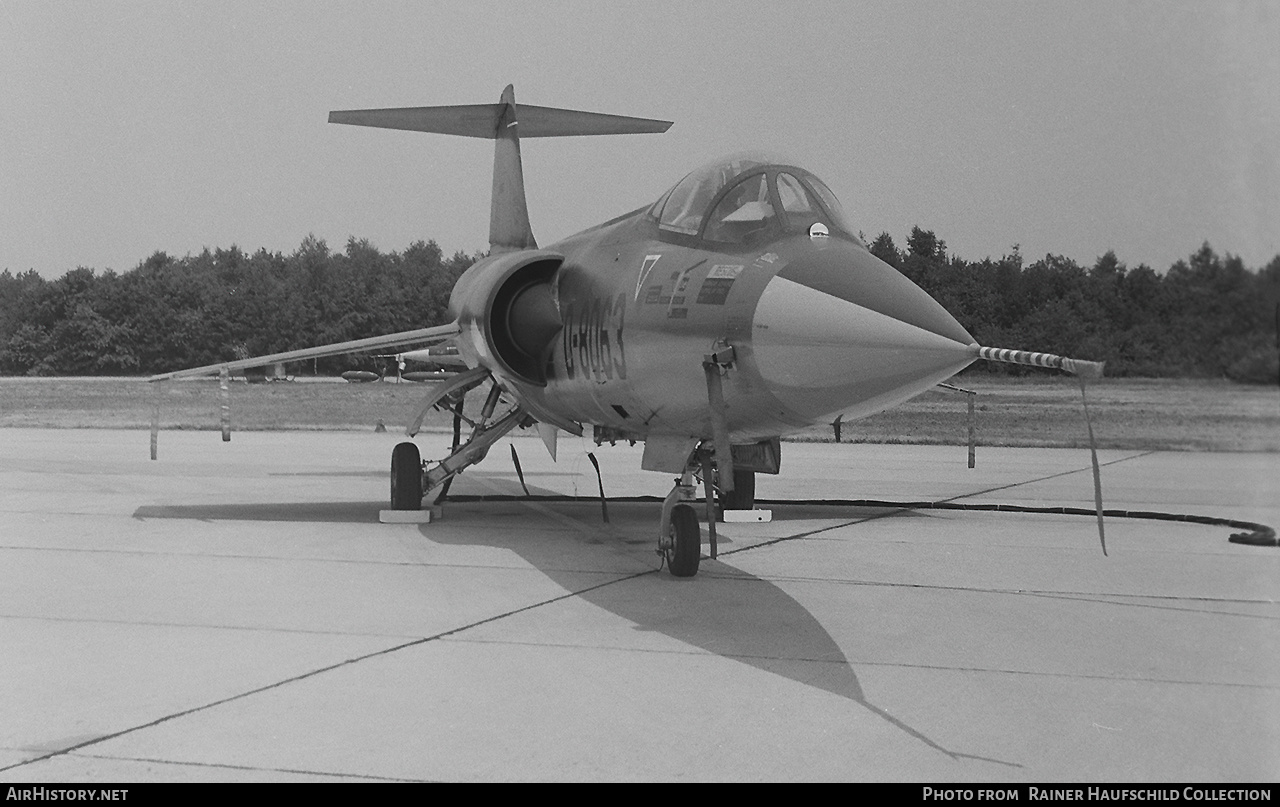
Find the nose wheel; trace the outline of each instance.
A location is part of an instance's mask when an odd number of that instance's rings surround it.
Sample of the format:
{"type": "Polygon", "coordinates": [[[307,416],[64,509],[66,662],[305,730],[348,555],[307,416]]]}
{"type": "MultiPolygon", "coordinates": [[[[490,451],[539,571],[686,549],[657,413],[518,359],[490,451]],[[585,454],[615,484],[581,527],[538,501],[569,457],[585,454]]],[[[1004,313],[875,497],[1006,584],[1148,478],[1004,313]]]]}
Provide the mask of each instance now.
{"type": "Polygon", "coordinates": [[[694,467],[692,463],[676,481],[674,487],[664,499],[658,533],[658,552],[674,577],[692,577],[697,573],[701,557],[702,539],[698,516],[693,505],[696,501],[696,489],[694,485],[694,467]]]}
{"type": "Polygon", "coordinates": [[[701,531],[695,510],[689,504],[679,504],[672,507],[670,517],[667,523],[667,532],[663,550],[665,560],[672,575],[678,577],[692,577],[698,572],[701,552],[701,531]]]}

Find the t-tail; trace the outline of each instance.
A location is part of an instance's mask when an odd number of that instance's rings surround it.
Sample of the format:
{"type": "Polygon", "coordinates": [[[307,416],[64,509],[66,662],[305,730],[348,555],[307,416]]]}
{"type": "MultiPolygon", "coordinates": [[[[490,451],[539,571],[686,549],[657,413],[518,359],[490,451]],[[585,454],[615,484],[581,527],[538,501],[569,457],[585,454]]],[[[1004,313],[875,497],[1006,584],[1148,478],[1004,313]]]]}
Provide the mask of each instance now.
{"type": "Polygon", "coordinates": [[[461,105],[334,111],[329,114],[329,122],[491,139],[495,140],[490,229],[490,254],[538,248],[530,226],[525,194],[519,142],[521,138],[665,132],[673,123],[666,121],[528,105],[517,108],[512,85],[507,85],[497,104],[461,105]]]}

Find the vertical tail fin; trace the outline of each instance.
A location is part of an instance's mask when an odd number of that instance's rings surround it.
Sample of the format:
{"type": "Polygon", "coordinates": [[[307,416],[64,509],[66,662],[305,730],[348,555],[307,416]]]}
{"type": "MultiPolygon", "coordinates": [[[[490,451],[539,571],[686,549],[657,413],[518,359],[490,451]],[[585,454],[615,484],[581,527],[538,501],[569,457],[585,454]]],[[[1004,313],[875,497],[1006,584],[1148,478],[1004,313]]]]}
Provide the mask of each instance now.
{"type": "Polygon", "coordinates": [[[329,114],[328,122],[492,139],[496,140],[491,204],[490,251],[494,253],[536,248],[528,217],[519,144],[519,138],[665,132],[671,125],[670,121],[657,120],[536,106],[516,107],[512,85],[507,85],[498,104],[463,105],[334,111],[329,114]]]}
{"type": "Polygon", "coordinates": [[[490,235],[490,254],[538,248],[530,226],[524,186],[519,140],[520,129],[514,97],[513,85],[506,85],[498,105],[497,120],[494,134],[495,144],[491,202],[490,235]]]}

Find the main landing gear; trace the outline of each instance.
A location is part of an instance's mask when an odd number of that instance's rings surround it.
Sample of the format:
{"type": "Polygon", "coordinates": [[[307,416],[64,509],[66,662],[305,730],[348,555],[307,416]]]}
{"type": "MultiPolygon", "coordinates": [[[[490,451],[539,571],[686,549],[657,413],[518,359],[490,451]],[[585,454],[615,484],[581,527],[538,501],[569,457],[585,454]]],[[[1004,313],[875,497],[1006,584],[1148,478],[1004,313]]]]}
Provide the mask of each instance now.
{"type": "Polygon", "coordinates": [[[417,445],[411,442],[403,442],[395,446],[392,454],[390,487],[391,495],[391,510],[421,510],[423,488],[423,469],[419,450],[417,445]]]}
{"type": "Polygon", "coordinates": [[[399,443],[393,451],[391,465],[391,506],[393,510],[421,510],[424,501],[433,505],[446,494],[453,477],[469,466],[480,462],[494,443],[518,425],[528,425],[531,421],[518,404],[504,403],[501,388],[487,371],[473,370],[459,375],[455,380],[438,388],[427,401],[415,424],[409,428],[411,435],[417,431],[425,414],[433,407],[452,413],[454,420],[454,437],[450,455],[434,465],[422,462],[418,446],[411,442],[399,443]],[[481,412],[475,419],[467,417],[462,410],[465,393],[486,381],[492,383],[481,412]],[[473,428],[465,442],[461,442],[461,426],[464,421],[473,428]],[[509,408],[495,416],[501,404],[509,408]]]}
{"type": "MultiPolygon", "coordinates": [[[[392,510],[421,510],[424,501],[432,505],[444,497],[453,478],[467,467],[482,460],[495,442],[517,426],[532,424],[532,419],[515,403],[504,404],[508,407],[501,415],[495,415],[503,401],[501,389],[487,373],[459,380],[446,395],[438,391],[427,401],[424,411],[435,406],[454,415],[454,441],[450,455],[434,465],[422,461],[418,447],[412,442],[399,443],[392,452],[390,486],[392,510]],[[481,412],[475,420],[464,415],[462,404],[465,393],[485,381],[493,382],[481,412]],[[461,422],[472,425],[472,433],[465,442],[461,441],[461,422]]],[[[700,477],[704,488],[705,510],[711,559],[716,559],[718,553],[716,522],[725,509],[750,509],[754,503],[755,480],[753,471],[734,469],[734,490],[721,494],[716,485],[717,470],[712,449],[705,444],[693,452],[685,469],[663,502],[657,550],[674,577],[693,577],[699,569],[702,549],[702,533],[695,507],[697,496],[695,481],[700,477]]],[[[421,425],[421,415],[414,428],[421,425]]]]}

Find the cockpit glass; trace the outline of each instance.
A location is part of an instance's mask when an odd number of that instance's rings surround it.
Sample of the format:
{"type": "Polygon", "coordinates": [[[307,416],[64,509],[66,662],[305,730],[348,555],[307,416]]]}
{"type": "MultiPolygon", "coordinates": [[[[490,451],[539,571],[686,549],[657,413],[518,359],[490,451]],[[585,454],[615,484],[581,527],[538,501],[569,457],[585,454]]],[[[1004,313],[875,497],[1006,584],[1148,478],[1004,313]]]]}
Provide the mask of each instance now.
{"type": "Polygon", "coordinates": [[[835,224],[842,229],[851,234],[856,232],[849,224],[843,209],[836,197],[827,186],[815,177],[810,175],[807,179],[810,185],[820,198],[834,220],[835,224]]]}
{"type": "Polygon", "coordinates": [[[775,221],[775,212],[769,197],[766,173],[759,173],[740,182],[725,194],[712,213],[704,233],[705,239],[725,243],[746,243],[770,228],[775,221]]]}
{"type": "Polygon", "coordinates": [[[689,235],[697,235],[712,199],[733,179],[746,171],[769,163],[771,158],[756,154],[748,153],[735,155],[709,164],[692,172],[672,189],[662,210],[659,222],[660,227],[689,235]]]}
{"type": "Polygon", "coordinates": [[[767,231],[774,232],[804,230],[819,222],[856,239],[855,231],[849,224],[842,206],[828,187],[807,170],[797,167],[795,162],[767,152],[743,152],[723,158],[703,166],[683,178],[650,208],[649,215],[657,220],[660,229],[669,233],[702,237],[713,242],[742,244],[767,231]]]}
{"type": "Polygon", "coordinates": [[[816,209],[802,183],[795,177],[788,173],[779,173],[777,180],[777,187],[783,210],[788,213],[815,213],[816,209]]]}
{"type": "Polygon", "coordinates": [[[656,219],[658,218],[665,203],[674,189],[670,189],[660,197],[649,209],[648,214],[651,218],[656,219]]]}

